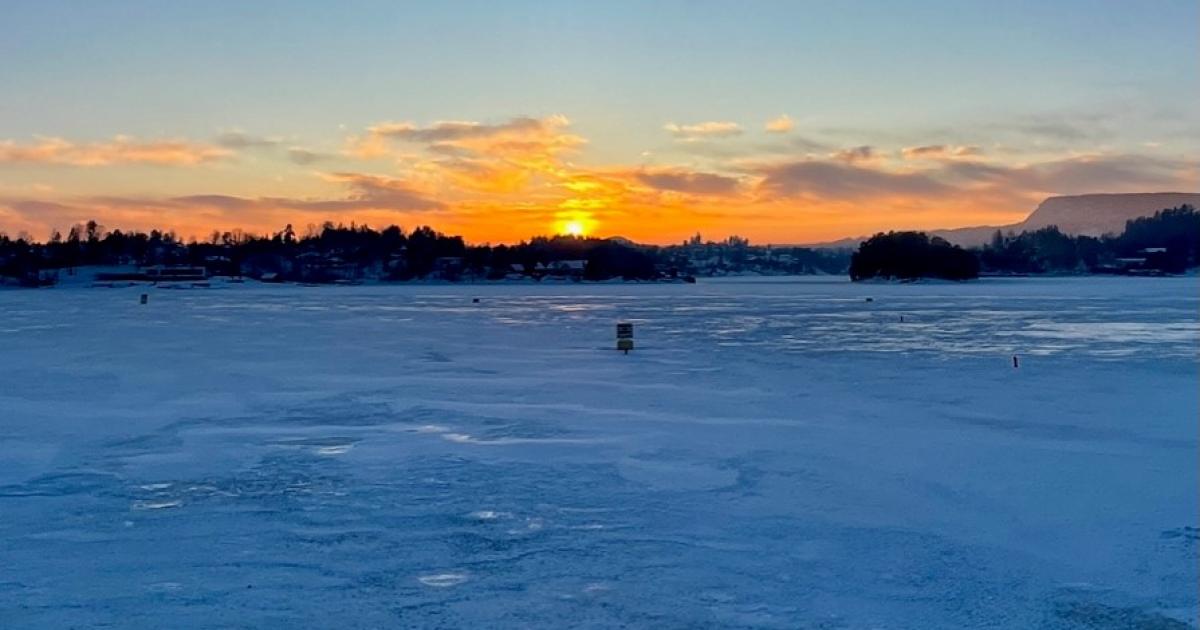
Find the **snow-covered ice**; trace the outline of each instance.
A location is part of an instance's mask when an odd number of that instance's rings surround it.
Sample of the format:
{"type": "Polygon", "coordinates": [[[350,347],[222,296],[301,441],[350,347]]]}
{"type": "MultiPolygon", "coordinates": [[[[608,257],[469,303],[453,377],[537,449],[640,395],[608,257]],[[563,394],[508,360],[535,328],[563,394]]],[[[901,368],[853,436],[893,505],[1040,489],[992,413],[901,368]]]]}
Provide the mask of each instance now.
{"type": "Polygon", "coordinates": [[[1197,437],[1200,300],[1196,279],[1063,278],[982,280],[971,284],[854,285],[840,279],[726,280],[687,285],[294,287],[250,284],[177,291],[126,289],[57,289],[0,293],[0,627],[345,628],[439,627],[1088,628],[1180,628],[1197,623],[1197,437]],[[614,322],[634,321],[637,349],[627,357],[614,350],[614,322]]]}

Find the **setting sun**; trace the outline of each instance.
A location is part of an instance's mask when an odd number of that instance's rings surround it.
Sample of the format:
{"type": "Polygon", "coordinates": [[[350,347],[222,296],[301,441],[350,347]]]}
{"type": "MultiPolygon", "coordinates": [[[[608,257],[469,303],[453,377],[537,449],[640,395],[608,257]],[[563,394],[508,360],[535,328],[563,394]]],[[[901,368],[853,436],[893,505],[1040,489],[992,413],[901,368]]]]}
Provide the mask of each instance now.
{"type": "Polygon", "coordinates": [[[557,212],[551,227],[553,233],[561,236],[580,237],[591,236],[595,231],[598,223],[591,212],[575,209],[557,212]]]}

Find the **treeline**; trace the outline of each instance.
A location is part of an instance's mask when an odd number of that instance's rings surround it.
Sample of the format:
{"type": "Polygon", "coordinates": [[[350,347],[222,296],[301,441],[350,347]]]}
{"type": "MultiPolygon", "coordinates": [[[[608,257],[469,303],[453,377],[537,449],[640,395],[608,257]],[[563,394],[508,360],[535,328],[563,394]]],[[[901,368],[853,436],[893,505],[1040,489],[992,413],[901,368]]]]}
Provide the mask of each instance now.
{"type": "Polygon", "coordinates": [[[540,237],[515,245],[469,245],[459,236],[446,235],[424,225],[409,232],[393,225],[379,231],[364,225],[336,225],[328,223],[301,236],[290,225],[271,235],[256,235],[238,231],[213,233],[209,240],[184,243],[172,232],[109,231],[94,221],[72,228],[65,237],[56,232],[44,244],[0,235],[0,275],[36,284],[51,271],[82,266],[151,265],[204,267],[210,274],[314,282],[354,281],[359,279],[406,280],[434,277],[457,280],[468,276],[495,279],[516,275],[548,273],[551,265],[568,259],[574,263],[569,269],[586,279],[653,279],[672,274],[675,270],[658,268],[655,249],[604,239],[568,237],[540,237]]]}
{"type": "Polygon", "coordinates": [[[980,262],[984,271],[996,273],[1181,273],[1200,264],[1200,213],[1190,206],[1185,205],[1176,208],[1164,209],[1151,216],[1128,221],[1122,235],[1097,237],[1066,235],[1053,226],[1017,235],[997,232],[979,252],[980,262]]]}
{"type": "Polygon", "coordinates": [[[679,244],[660,249],[660,254],[664,261],[697,276],[714,276],[755,274],[768,275],[845,274],[849,264],[850,251],[845,249],[810,248],[783,246],[752,246],[747,238],[731,236],[721,241],[705,241],[697,234],[679,244]]]}
{"type": "Polygon", "coordinates": [[[862,244],[851,260],[850,275],[852,279],[885,278],[899,279],[936,278],[959,280],[975,278],[980,274],[1106,273],[1136,275],[1178,274],[1200,265],[1200,214],[1189,205],[1159,211],[1151,216],[1128,221],[1122,234],[1097,237],[1066,235],[1053,226],[1019,234],[996,232],[989,243],[978,249],[967,250],[921,232],[894,232],[876,235],[862,244]]]}
{"type": "Polygon", "coordinates": [[[903,279],[930,277],[961,280],[988,274],[1091,273],[1156,274],[1179,273],[1200,264],[1200,214],[1188,205],[1127,222],[1123,234],[1098,238],[1066,235],[1054,227],[1018,234],[997,232],[988,245],[968,250],[920,232],[881,233],[864,242],[857,252],[790,247],[754,246],[741,237],[705,242],[698,237],[667,247],[637,245],[626,240],[563,236],[539,237],[513,245],[470,245],[459,236],[445,235],[425,225],[408,232],[395,225],[379,230],[363,225],[326,223],[298,235],[290,225],[273,234],[257,235],[239,231],[213,232],[207,240],[183,242],[174,232],[108,230],[94,221],[72,227],[65,236],[56,231],[41,244],[26,236],[13,239],[0,232],[0,283],[40,286],[54,283],[60,271],[85,266],[202,266],[209,275],[244,276],[266,280],[312,282],[356,282],[366,279],[401,281],[419,279],[470,280],[556,277],[574,280],[661,280],[737,274],[849,274],[854,281],[877,277],[903,279]]]}
{"type": "MultiPolygon", "coordinates": [[[[573,280],[692,280],[696,275],[829,273],[845,274],[850,252],[790,247],[752,246],[747,239],[734,236],[719,242],[702,242],[698,235],[682,244],[663,247],[639,245],[620,238],[604,239],[567,236],[538,237],[513,245],[470,245],[461,237],[443,234],[426,225],[407,232],[396,225],[379,230],[365,225],[324,223],[299,234],[289,225],[274,234],[257,235],[241,231],[214,231],[207,239],[184,242],[174,232],[154,230],[149,232],[110,230],[94,221],[72,227],[65,236],[56,231],[43,243],[24,235],[14,239],[0,233],[0,280],[36,287],[54,283],[61,269],[68,273],[81,266],[155,266],[203,268],[208,275],[243,276],[265,280],[322,283],[351,283],[364,280],[401,281],[425,279],[460,280],[543,279],[549,277],[573,280]]],[[[136,279],[139,273],[108,273],[113,278],[136,279]]]]}

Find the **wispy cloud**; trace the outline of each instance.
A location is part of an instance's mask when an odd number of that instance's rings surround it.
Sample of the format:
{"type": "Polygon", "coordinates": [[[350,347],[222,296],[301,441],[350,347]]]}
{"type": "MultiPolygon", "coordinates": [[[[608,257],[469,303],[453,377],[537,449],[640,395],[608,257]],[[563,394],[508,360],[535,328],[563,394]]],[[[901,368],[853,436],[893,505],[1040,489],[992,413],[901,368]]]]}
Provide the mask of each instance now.
{"type": "Polygon", "coordinates": [[[381,175],[339,172],[320,175],[323,179],[344,188],[344,195],[321,198],[251,197],[222,194],[199,194],[164,197],[142,196],[88,196],[51,201],[47,200],[0,197],[0,221],[7,227],[48,232],[51,227],[60,228],[91,219],[98,219],[107,224],[140,229],[171,227],[182,230],[187,234],[206,234],[216,227],[245,227],[255,229],[277,229],[288,223],[299,225],[326,220],[372,222],[379,224],[423,220],[429,213],[442,213],[448,209],[446,204],[434,199],[404,180],[381,175]]]}
{"type": "Polygon", "coordinates": [[[565,116],[555,115],[542,118],[516,117],[502,123],[491,124],[469,121],[443,121],[424,127],[407,122],[385,122],[370,127],[364,137],[353,139],[352,146],[360,155],[375,156],[388,153],[387,141],[396,141],[423,144],[434,151],[502,155],[537,153],[553,153],[578,147],[586,142],[583,138],[566,132],[571,123],[565,116]]]}
{"type": "Polygon", "coordinates": [[[845,236],[885,229],[932,229],[968,225],[1003,224],[1018,221],[1046,196],[1070,194],[1194,190],[1198,175],[1196,162],[1125,154],[1097,154],[1018,164],[987,162],[982,158],[908,161],[897,164],[891,161],[845,162],[832,157],[760,163],[746,169],[747,176],[757,178],[753,191],[758,207],[786,203],[786,207],[805,209],[795,216],[812,220],[829,216],[829,225],[845,236]]]}
{"type": "Polygon", "coordinates": [[[221,133],[217,136],[216,141],[218,145],[232,149],[263,148],[275,147],[280,145],[285,141],[280,138],[267,137],[250,134],[242,131],[235,130],[221,133]]]}
{"type": "Polygon", "coordinates": [[[643,170],[632,173],[633,178],[645,185],[658,190],[665,190],[690,194],[710,196],[729,196],[737,193],[741,183],[740,178],[714,173],[690,171],[680,168],[643,170]]]}
{"type": "Polygon", "coordinates": [[[1093,154],[1012,166],[974,162],[958,162],[945,164],[940,172],[953,181],[970,185],[986,185],[996,189],[1053,194],[1079,194],[1099,192],[1135,192],[1195,189],[1198,164],[1193,161],[1128,154],[1093,154]]]}
{"type": "Polygon", "coordinates": [[[80,166],[106,166],[120,164],[149,164],[171,166],[189,166],[221,160],[233,154],[228,149],[208,144],[182,140],[161,140],[143,141],[127,136],[116,136],[110,142],[76,143],[62,138],[42,137],[32,143],[20,144],[11,140],[0,142],[0,163],[50,164],[80,166]]]}
{"type": "Polygon", "coordinates": [[[494,124],[465,121],[442,121],[424,127],[405,122],[386,122],[370,127],[365,135],[351,139],[349,153],[364,158],[389,156],[404,160],[408,167],[427,176],[447,180],[448,184],[471,190],[507,193],[523,190],[535,177],[561,177],[563,169],[563,155],[576,150],[587,142],[584,138],[569,132],[570,121],[564,116],[556,115],[542,118],[518,117],[494,124]],[[406,145],[401,152],[392,147],[397,143],[406,145]]]}
{"type": "Polygon", "coordinates": [[[333,159],[333,155],[328,154],[315,151],[302,147],[289,147],[287,150],[287,156],[290,161],[296,164],[303,165],[307,165],[328,160],[333,159]]]}
{"type": "Polygon", "coordinates": [[[655,152],[654,165],[619,160],[601,165],[575,160],[587,140],[574,132],[566,116],[520,117],[485,122],[447,120],[433,123],[383,122],[366,128],[339,153],[325,152],[290,139],[229,130],[206,143],[183,140],[141,140],[120,136],[110,141],[85,143],[42,137],[26,143],[0,142],[0,164],[139,165],[197,165],[239,156],[274,159],[283,165],[324,166],[318,180],[297,184],[295,178],[308,169],[292,168],[262,186],[272,194],[222,190],[216,182],[245,183],[228,170],[206,171],[204,181],[188,185],[183,178],[157,189],[171,193],[123,197],[76,194],[92,184],[87,177],[65,172],[52,189],[34,189],[26,182],[0,189],[0,229],[39,232],[95,217],[108,224],[144,228],[168,226],[206,235],[214,226],[276,229],[283,224],[332,220],[406,223],[434,219],[442,229],[462,229],[469,238],[511,240],[543,232],[565,219],[585,221],[604,233],[663,240],[709,227],[793,240],[846,236],[889,227],[934,228],[1017,220],[1047,194],[1195,189],[1197,163],[1178,157],[1099,149],[1086,153],[1059,148],[1013,154],[999,143],[974,135],[934,134],[856,144],[871,137],[860,135],[837,142],[820,135],[783,133],[781,122],[770,136],[747,134],[734,122],[713,121],[665,127],[678,142],[659,141],[669,149],[655,152]]]}
{"type": "Polygon", "coordinates": [[[860,146],[847,148],[834,152],[830,157],[838,161],[848,163],[858,163],[874,161],[881,159],[880,154],[872,147],[865,144],[860,146]]]}
{"type": "Polygon", "coordinates": [[[972,145],[963,145],[957,146],[951,145],[935,144],[901,148],[901,154],[905,159],[912,160],[922,159],[933,160],[960,159],[973,159],[984,154],[980,147],[972,145]]]}
{"type": "Polygon", "coordinates": [[[683,141],[692,141],[703,139],[723,138],[737,136],[743,133],[741,126],[734,122],[722,121],[707,121],[698,123],[682,125],[673,122],[665,124],[664,129],[677,139],[683,141]]]}
{"type": "Polygon", "coordinates": [[[402,180],[379,175],[355,173],[332,173],[323,175],[326,180],[344,186],[347,191],[345,196],[333,198],[245,197],[216,194],[187,195],[165,198],[149,198],[95,197],[86,199],[85,203],[117,208],[159,208],[173,212],[218,211],[231,219],[249,213],[266,212],[270,213],[291,212],[318,218],[340,217],[365,211],[404,213],[438,210],[447,207],[443,203],[429,198],[402,180]]]}
{"type": "Polygon", "coordinates": [[[757,170],[761,176],[760,193],[768,197],[808,196],[846,200],[858,200],[887,195],[943,195],[949,188],[925,172],[900,173],[838,161],[804,160],[800,161],[765,165],[757,170]]]}

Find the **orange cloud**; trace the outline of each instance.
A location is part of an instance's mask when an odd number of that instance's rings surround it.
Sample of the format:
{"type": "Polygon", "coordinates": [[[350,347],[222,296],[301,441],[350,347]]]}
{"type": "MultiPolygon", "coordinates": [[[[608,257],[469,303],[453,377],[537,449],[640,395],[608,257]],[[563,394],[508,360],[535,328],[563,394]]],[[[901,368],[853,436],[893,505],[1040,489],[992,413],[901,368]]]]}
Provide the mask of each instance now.
{"type": "Polygon", "coordinates": [[[518,117],[497,125],[463,121],[441,121],[424,128],[407,122],[385,122],[368,128],[365,137],[353,139],[352,146],[360,156],[364,151],[369,156],[379,155],[379,151],[387,153],[387,141],[398,141],[421,144],[432,150],[445,152],[449,149],[496,156],[509,156],[534,152],[555,153],[576,148],[586,143],[585,139],[565,132],[571,123],[565,116],[555,115],[542,118],[518,117]]]}
{"type": "Polygon", "coordinates": [[[116,136],[111,141],[94,143],[78,144],[62,138],[39,138],[36,143],[22,145],[10,140],[0,142],[0,163],[51,164],[81,166],[104,166],[120,164],[145,164],[179,166],[189,166],[223,159],[232,155],[229,150],[216,146],[182,140],[139,141],[127,136],[116,136]]]}
{"type": "Polygon", "coordinates": [[[883,229],[933,229],[969,225],[1012,223],[1022,218],[1046,195],[1099,191],[1126,192],[1188,188],[1195,175],[1195,163],[1129,155],[1090,155],[1023,165],[960,161],[930,162],[913,167],[823,157],[746,163],[721,170],[698,170],[682,166],[588,168],[561,165],[552,177],[518,195],[489,193],[463,187],[440,171],[430,179],[344,172],[320,174],[321,178],[343,192],[318,198],[248,197],[216,194],[153,198],[86,197],[73,199],[0,198],[0,224],[7,230],[23,229],[41,235],[93,217],[108,225],[143,229],[167,227],[202,236],[216,229],[241,228],[263,232],[328,220],[382,225],[393,222],[409,227],[425,222],[477,242],[510,242],[549,232],[565,222],[578,222],[600,237],[618,235],[651,242],[671,242],[699,231],[714,235],[737,233],[761,242],[813,242],[871,233],[883,229]]]}
{"type": "Polygon", "coordinates": [[[791,131],[794,127],[794,121],[787,114],[783,114],[767,122],[764,127],[767,132],[772,133],[786,133],[791,131]]]}
{"type": "Polygon", "coordinates": [[[175,229],[185,235],[206,235],[214,229],[240,228],[262,232],[276,230],[289,223],[299,226],[328,220],[377,224],[428,222],[428,217],[448,210],[444,203],[427,197],[425,193],[401,179],[361,173],[330,173],[321,175],[322,179],[344,188],[344,195],[321,198],[249,197],[220,194],[197,194],[172,197],[130,197],[108,196],[85,197],[56,201],[29,199],[0,198],[0,222],[36,232],[46,232],[94,219],[110,226],[145,230],[154,229],[175,229]]]}
{"type": "MultiPolygon", "coordinates": [[[[310,198],[284,192],[270,195],[191,194],[131,197],[69,196],[70,185],[35,192],[25,185],[0,198],[0,227],[42,233],[93,218],[114,227],[174,228],[185,234],[207,235],[213,228],[242,228],[263,232],[327,220],[411,226],[428,222],[473,241],[507,242],[545,233],[571,221],[600,236],[618,235],[654,242],[672,241],[701,230],[707,235],[737,233],[767,242],[813,242],[895,228],[928,229],[1016,221],[1045,195],[1100,191],[1115,192],[1192,188],[1196,173],[1195,162],[1138,155],[1094,154],[1016,164],[996,160],[971,145],[930,144],[900,148],[852,147],[841,150],[794,135],[756,146],[737,141],[703,141],[742,134],[735,122],[710,122],[666,127],[683,143],[675,147],[687,164],[587,166],[571,161],[587,140],[573,133],[565,116],[517,117],[498,122],[444,121],[422,126],[406,122],[386,122],[370,127],[340,156],[389,157],[391,173],[325,172],[303,189],[329,189],[310,198]]],[[[104,143],[76,144],[59,139],[42,139],[32,144],[0,143],[0,161],[51,164],[197,164],[225,157],[232,151],[269,150],[280,159],[304,165],[335,158],[277,139],[229,131],[212,146],[181,141],[141,142],[122,137],[104,143]]]]}
{"type": "Polygon", "coordinates": [[[370,158],[391,155],[400,156],[391,149],[394,142],[417,146],[419,154],[404,158],[413,169],[429,177],[444,179],[447,186],[482,192],[510,193],[524,190],[536,178],[560,179],[564,174],[562,156],[577,149],[587,142],[583,137],[567,132],[571,122],[564,116],[556,115],[543,118],[518,117],[496,124],[462,121],[443,121],[424,127],[405,122],[387,122],[370,127],[364,137],[352,139],[350,152],[360,157],[370,158]]]}

